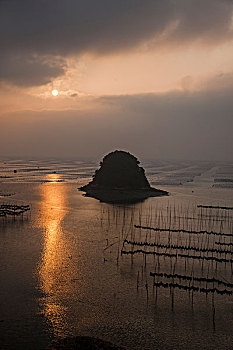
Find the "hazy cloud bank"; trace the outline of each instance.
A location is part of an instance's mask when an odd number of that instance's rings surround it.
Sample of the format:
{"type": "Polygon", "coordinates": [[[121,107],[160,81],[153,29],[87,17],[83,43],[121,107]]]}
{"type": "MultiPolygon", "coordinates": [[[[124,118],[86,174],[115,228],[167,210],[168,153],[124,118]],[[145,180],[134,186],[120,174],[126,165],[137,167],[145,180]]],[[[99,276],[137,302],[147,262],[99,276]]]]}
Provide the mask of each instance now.
{"type": "Polygon", "coordinates": [[[2,117],[0,136],[0,147],[2,155],[23,156],[38,156],[42,157],[49,156],[75,157],[88,156],[99,158],[104,154],[114,149],[127,149],[142,158],[173,159],[226,160],[232,160],[233,138],[232,140],[233,121],[232,114],[233,106],[232,85],[226,88],[222,88],[192,93],[176,92],[161,95],[151,94],[128,96],[110,96],[99,99],[99,109],[96,108],[96,98],[93,102],[95,108],[84,111],[52,111],[35,112],[31,111],[8,114],[2,117]]]}

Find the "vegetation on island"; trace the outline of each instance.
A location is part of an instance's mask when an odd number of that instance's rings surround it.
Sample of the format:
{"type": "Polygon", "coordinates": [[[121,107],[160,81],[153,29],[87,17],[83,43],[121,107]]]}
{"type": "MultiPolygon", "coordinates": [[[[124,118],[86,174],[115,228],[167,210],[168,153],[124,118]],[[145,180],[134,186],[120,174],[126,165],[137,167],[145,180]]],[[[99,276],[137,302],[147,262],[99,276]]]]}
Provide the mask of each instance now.
{"type": "Polygon", "coordinates": [[[166,191],[159,190],[151,187],[146,177],[144,169],[138,165],[140,164],[137,158],[128,152],[117,150],[106,155],[100,163],[100,168],[96,170],[92,181],[88,184],[78,189],[86,192],[86,196],[90,196],[105,202],[120,203],[141,201],[149,197],[154,196],[169,195],[166,191]]]}

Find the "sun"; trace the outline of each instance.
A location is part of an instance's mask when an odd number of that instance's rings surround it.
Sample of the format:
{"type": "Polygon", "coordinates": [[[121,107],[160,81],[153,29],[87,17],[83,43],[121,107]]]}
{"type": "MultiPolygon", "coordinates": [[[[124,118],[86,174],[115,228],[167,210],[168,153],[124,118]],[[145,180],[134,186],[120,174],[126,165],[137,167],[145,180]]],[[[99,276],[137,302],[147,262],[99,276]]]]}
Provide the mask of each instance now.
{"type": "Polygon", "coordinates": [[[52,89],[52,94],[53,96],[57,96],[58,94],[58,90],[54,89],[53,91],[52,89]]]}

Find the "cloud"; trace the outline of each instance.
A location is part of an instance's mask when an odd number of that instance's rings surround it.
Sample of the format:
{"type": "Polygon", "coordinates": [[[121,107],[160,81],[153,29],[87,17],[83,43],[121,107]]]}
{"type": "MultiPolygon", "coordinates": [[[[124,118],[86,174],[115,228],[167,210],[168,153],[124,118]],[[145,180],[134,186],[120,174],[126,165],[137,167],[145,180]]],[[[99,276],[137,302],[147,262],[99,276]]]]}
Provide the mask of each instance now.
{"type": "MultiPolygon", "coordinates": [[[[224,0],[110,0],[43,0],[39,1],[33,0],[6,0],[0,2],[0,44],[2,55],[13,58],[16,54],[16,64],[18,55],[24,58],[28,55],[63,57],[70,55],[78,55],[88,52],[100,55],[117,51],[127,50],[147,42],[148,46],[188,44],[194,42],[217,43],[232,39],[232,13],[233,7],[232,2],[224,0]]],[[[48,77],[40,81],[36,66],[34,70],[35,78],[35,84],[43,84],[43,80],[50,79],[59,73],[59,67],[47,69],[48,77]]],[[[24,70],[29,72],[31,65],[26,59],[24,65],[29,67],[24,70]]],[[[38,72],[47,68],[39,63],[38,72]]],[[[5,79],[10,73],[10,68],[5,72],[5,79]]],[[[14,81],[12,72],[10,81],[14,81]]],[[[59,74],[63,74],[62,68],[59,74]]]]}
{"type": "Polygon", "coordinates": [[[39,57],[35,55],[19,55],[9,56],[0,54],[0,79],[4,82],[20,86],[26,86],[24,87],[42,85],[49,83],[52,79],[64,74],[65,70],[65,64],[64,60],[55,58],[43,57],[39,57]]]}
{"type": "MultiPolygon", "coordinates": [[[[2,155],[20,156],[38,156],[42,157],[49,156],[74,157],[89,156],[100,158],[109,151],[115,149],[124,149],[132,152],[141,158],[162,159],[230,160],[232,160],[233,141],[232,136],[233,123],[232,114],[233,106],[232,93],[233,82],[228,87],[192,93],[182,92],[176,92],[164,94],[149,94],[129,96],[107,96],[99,99],[98,106],[96,109],[96,99],[93,101],[93,109],[86,110],[50,111],[35,112],[29,111],[8,114],[1,118],[0,143],[0,148],[2,155]],[[9,143],[9,138],[15,142],[9,143]]],[[[92,102],[89,98],[89,107],[92,102]]]]}

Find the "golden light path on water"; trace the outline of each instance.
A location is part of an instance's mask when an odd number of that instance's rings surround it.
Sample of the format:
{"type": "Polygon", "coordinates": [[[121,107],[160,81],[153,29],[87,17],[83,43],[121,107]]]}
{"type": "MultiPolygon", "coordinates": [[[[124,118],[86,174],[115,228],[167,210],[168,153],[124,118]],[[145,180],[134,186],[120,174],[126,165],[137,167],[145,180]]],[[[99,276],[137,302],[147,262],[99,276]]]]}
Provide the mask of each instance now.
{"type": "Polygon", "coordinates": [[[67,198],[67,188],[63,183],[58,183],[60,177],[56,174],[52,174],[48,175],[49,182],[41,186],[42,190],[41,217],[44,237],[43,250],[39,271],[40,287],[44,295],[42,302],[43,313],[52,327],[55,336],[64,336],[66,327],[66,312],[67,306],[64,305],[63,298],[72,292],[73,285],[72,284],[72,272],[70,247],[63,229],[63,220],[67,212],[66,206],[67,198]]]}
{"type": "MultiPolygon", "coordinates": [[[[41,312],[45,317],[48,326],[47,330],[51,333],[51,326],[54,338],[65,337],[80,333],[81,330],[88,329],[95,326],[98,321],[100,325],[103,315],[103,305],[106,301],[103,287],[106,283],[105,264],[103,264],[102,249],[98,249],[97,242],[102,241],[102,231],[98,229],[99,217],[98,205],[94,204],[90,200],[89,205],[83,200],[82,196],[75,197],[73,192],[75,187],[62,182],[58,174],[50,174],[47,178],[48,182],[41,185],[41,204],[38,218],[43,234],[43,242],[38,274],[39,274],[39,287],[42,294],[40,301],[41,312]],[[83,201],[87,204],[83,207],[83,201]]],[[[110,298],[110,305],[112,302],[110,298]]]]}

